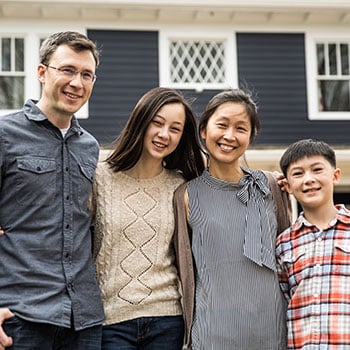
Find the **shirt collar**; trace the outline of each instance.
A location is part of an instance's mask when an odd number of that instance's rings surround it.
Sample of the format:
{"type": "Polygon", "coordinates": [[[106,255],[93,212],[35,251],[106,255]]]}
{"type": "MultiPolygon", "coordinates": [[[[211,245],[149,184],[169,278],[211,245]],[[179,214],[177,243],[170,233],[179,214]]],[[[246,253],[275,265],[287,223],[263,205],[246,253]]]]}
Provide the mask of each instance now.
{"type": "MultiPolygon", "coordinates": [[[[338,220],[339,221],[346,224],[350,224],[350,211],[342,204],[338,204],[334,206],[336,207],[338,211],[336,215],[335,219],[332,220],[333,224],[334,226],[338,220]]],[[[313,226],[311,223],[306,220],[304,216],[304,212],[302,211],[299,216],[295,222],[293,226],[293,230],[300,230],[303,225],[308,227],[313,226]]]]}
{"type": "MultiPolygon", "coordinates": [[[[36,122],[48,120],[48,119],[44,113],[36,105],[38,101],[36,100],[30,99],[25,103],[24,107],[24,111],[25,115],[29,120],[36,121],[36,122]]],[[[75,115],[73,115],[71,122],[70,130],[74,133],[78,134],[79,136],[83,134],[83,131],[75,115]]]]}

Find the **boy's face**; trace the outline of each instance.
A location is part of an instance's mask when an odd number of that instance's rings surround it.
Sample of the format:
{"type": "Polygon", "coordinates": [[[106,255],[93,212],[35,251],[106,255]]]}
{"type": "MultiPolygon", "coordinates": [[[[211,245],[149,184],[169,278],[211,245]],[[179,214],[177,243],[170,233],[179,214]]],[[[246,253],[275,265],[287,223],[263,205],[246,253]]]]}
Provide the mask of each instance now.
{"type": "Polygon", "coordinates": [[[322,156],[318,156],[305,157],[289,165],[287,172],[287,181],[286,188],[289,193],[294,195],[303,208],[317,208],[323,205],[333,203],[333,194],[334,186],[339,182],[340,176],[340,169],[334,169],[328,161],[322,156]]]}

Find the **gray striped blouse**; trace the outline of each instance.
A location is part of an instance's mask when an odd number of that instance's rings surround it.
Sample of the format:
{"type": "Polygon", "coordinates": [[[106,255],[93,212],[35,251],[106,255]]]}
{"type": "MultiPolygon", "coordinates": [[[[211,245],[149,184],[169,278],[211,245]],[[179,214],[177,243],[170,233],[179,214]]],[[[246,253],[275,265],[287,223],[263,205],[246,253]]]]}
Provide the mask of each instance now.
{"type": "Polygon", "coordinates": [[[243,169],[246,174],[238,184],[212,178],[207,170],[199,177],[188,183],[190,222],[192,229],[192,247],[196,268],[195,310],[192,331],[192,349],[197,350],[234,350],[274,350],[286,348],[285,301],[280,290],[276,273],[274,251],[277,225],[272,196],[268,186],[268,181],[262,172],[243,169]]]}

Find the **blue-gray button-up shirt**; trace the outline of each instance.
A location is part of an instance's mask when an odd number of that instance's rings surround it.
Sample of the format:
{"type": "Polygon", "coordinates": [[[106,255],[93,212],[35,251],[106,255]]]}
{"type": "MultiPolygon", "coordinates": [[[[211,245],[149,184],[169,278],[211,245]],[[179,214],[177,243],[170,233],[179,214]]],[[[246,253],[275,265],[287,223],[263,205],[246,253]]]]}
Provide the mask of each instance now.
{"type": "Polygon", "coordinates": [[[0,118],[0,225],[6,233],[0,237],[0,307],[7,307],[18,316],[30,321],[43,322],[70,328],[73,319],[75,329],[78,330],[103,323],[103,309],[91,254],[90,218],[87,203],[91,188],[99,151],[98,142],[87,132],[81,128],[74,117],[67,133],[64,138],[59,130],[42,113],[33,100],[28,100],[22,111],[0,118]]]}

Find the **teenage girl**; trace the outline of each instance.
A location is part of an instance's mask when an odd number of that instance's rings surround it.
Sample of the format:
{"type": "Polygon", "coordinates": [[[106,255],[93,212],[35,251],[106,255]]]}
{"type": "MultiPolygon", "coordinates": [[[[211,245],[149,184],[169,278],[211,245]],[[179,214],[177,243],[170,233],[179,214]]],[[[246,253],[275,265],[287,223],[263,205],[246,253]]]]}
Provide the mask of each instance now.
{"type": "Polygon", "coordinates": [[[201,174],[204,169],[204,164],[194,114],[187,100],[176,90],[165,88],[156,88],[147,92],[136,105],[110,156],[98,166],[93,190],[92,207],[95,223],[94,245],[98,280],[101,288],[105,314],[102,346],[103,350],[121,349],[154,350],[181,350],[183,345],[184,327],[180,297],[178,273],[174,263],[173,233],[174,229],[173,195],[176,188],[186,180],[190,180],[201,174]]]}

